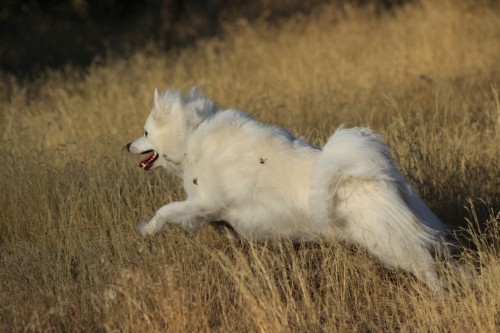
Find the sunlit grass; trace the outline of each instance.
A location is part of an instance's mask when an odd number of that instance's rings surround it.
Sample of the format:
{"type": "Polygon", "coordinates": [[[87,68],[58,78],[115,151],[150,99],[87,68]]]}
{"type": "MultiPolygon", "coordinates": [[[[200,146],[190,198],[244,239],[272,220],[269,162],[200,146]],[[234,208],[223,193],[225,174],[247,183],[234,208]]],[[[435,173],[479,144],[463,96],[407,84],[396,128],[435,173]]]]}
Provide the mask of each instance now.
{"type": "Polygon", "coordinates": [[[82,73],[71,68],[58,72],[50,72],[37,81],[21,84],[5,76],[0,82],[0,127],[2,135],[0,170],[0,331],[213,331],[290,332],[375,331],[496,332],[500,326],[500,190],[500,78],[500,8],[494,4],[460,1],[424,1],[383,15],[348,7],[341,13],[335,6],[324,6],[307,16],[289,18],[278,27],[263,23],[228,26],[223,36],[164,54],[150,48],[127,59],[111,59],[82,73]],[[452,287],[448,295],[433,295],[409,273],[384,268],[362,249],[336,244],[250,243],[209,228],[192,235],[176,227],[155,238],[144,240],[135,235],[134,225],[167,202],[184,197],[179,182],[161,171],[145,175],[137,166],[137,159],[126,154],[123,145],[141,134],[143,123],[151,106],[154,87],[185,89],[196,83],[222,107],[234,107],[248,111],[262,121],[282,126],[320,146],[338,125],[374,127],[389,144],[399,166],[431,208],[448,224],[465,228],[460,239],[463,274],[445,265],[438,270],[452,287]]]}

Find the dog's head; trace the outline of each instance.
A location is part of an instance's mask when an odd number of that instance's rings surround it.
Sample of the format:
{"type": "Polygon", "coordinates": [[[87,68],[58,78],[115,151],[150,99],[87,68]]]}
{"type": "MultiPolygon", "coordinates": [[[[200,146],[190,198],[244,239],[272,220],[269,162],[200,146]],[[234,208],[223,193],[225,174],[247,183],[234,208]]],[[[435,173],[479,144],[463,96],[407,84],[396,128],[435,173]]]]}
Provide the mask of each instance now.
{"type": "Polygon", "coordinates": [[[206,119],[215,113],[217,109],[213,102],[199,95],[197,89],[193,88],[188,96],[184,96],[179,92],[168,90],[162,93],[155,89],[154,98],[154,105],[146,121],[144,128],[144,135],[126,145],[128,151],[133,154],[148,154],[140,163],[139,166],[147,171],[152,170],[161,166],[177,174],[181,173],[182,169],[182,163],[186,155],[186,145],[189,135],[206,119]]]}

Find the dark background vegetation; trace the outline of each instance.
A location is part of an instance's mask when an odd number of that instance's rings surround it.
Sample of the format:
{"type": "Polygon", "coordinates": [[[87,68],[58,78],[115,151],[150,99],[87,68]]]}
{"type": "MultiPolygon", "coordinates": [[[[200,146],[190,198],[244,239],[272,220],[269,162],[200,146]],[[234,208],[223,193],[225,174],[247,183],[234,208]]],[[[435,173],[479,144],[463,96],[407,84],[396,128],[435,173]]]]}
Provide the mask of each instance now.
{"type": "Polygon", "coordinates": [[[311,11],[314,7],[326,2],[338,4],[340,11],[345,4],[354,5],[372,5],[381,10],[386,10],[406,1],[403,0],[306,0],[258,0],[254,1],[238,0],[146,0],[142,1],[124,0],[1,0],[0,5],[0,69],[21,78],[32,78],[46,68],[60,68],[67,65],[86,66],[100,57],[104,57],[108,54],[123,55],[135,49],[151,45],[164,49],[186,45],[198,39],[213,36],[222,31],[224,26],[240,19],[253,20],[262,19],[278,24],[281,18],[298,13],[311,11]]]}

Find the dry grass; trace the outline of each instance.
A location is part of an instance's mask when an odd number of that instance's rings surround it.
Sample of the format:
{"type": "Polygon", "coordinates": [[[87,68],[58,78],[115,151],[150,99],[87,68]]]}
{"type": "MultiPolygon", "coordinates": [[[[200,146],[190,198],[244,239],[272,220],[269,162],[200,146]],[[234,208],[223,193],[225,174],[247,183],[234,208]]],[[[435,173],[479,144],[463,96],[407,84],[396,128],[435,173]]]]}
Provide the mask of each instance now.
{"type": "Polygon", "coordinates": [[[326,5],[309,16],[291,18],[278,28],[264,24],[227,26],[225,36],[166,54],[148,49],[127,60],[112,60],[93,67],[83,74],[70,69],[50,73],[36,82],[20,84],[5,76],[0,81],[1,152],[0,169],[0,331],[143,331],[297,332],[368,331],[497,332],[500,328],[500,101],[500,8],[493,3],[443,0],[405,7],[390,15],[375,16],[370,11],[346,7],[342,12],[326,5]],[[449,224],[469,227],[460,260],[470,277],[466,281],[448,267],[441,267],[442,277],[455,286],[448,295],[432,295],[417,280],[403,272],[384,269],[363,250],[339,244],[258,244],[245,242],[209,228],[193,235],[174,227],[166,234],[145,241],[134,234],[134,225],[164,203],[183,197],[179,182],[160,172],[145,176],[121,147],[140,133],[155,87],[175,86],[183,89],[197,83],[224,107],[237,107],[248,111],[261,120],[284,126],[320,145],[339,124],[370,126],[383,133],[401,168],[436,213],[449,224]]]}

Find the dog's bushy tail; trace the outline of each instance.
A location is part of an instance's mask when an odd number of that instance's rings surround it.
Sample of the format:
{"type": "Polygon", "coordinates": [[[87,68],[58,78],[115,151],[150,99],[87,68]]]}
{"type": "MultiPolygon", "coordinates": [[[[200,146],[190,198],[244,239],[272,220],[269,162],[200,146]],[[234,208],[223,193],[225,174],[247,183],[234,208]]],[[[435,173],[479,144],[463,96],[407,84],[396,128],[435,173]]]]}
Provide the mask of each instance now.
{"type": "Polygon", "coordinates": [[[441,239],[446,232],[446,227],[432,212],[418,196],[413,188],[395,166],[388,147],[377,134],[368,129],[360,128],[345,129],[341,128],[336,131],[326,144],[313,169],[311,185],[310,207],[314,222],[325,235],[331,235],[363,246],[387,265],[407,269],[428,284],[431,289],[437,289],[439,284],[433,270],[434,266],[432,251],[440,247],[441,239]]]}

